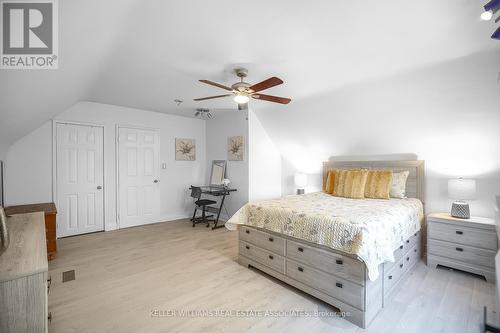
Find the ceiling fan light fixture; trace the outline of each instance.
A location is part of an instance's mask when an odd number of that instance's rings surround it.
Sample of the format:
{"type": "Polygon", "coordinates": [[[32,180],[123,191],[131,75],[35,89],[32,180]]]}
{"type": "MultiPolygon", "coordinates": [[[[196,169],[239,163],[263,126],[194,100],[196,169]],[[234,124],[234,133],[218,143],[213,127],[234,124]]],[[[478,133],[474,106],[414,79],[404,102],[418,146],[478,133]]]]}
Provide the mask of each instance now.
{"type": "Polygon", "coordinates": [[[493,16],[493,14],[491,10],[486,10],[488,11],[484,11],[481,15],[482,16],[480,16],[482,20],[487,21],[491,20],[493,16]]]}
{"type": "Polygon", "coordinates": [[[239,93],[241,94],[236,94],[234,97],[234,101],[239,104],[245,104],[249,102],[250,99],[247,94],[243,94],[239,93]]]}

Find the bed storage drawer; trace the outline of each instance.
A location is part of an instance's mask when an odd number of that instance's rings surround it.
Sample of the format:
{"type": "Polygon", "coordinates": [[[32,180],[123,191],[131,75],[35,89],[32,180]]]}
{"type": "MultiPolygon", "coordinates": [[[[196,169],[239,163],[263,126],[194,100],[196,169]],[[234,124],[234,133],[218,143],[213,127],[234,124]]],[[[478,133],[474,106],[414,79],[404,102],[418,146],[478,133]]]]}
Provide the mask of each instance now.
{"type": "Polygon", "coordinates": [[[403,256],[399,261],[394,264],[390,270],[384,274],[384,295],[386,295],[390,292],[401,277],[403,274],[405,270],[407,265],[405,265],[405,259],[403,256]]]}
{"type": "Polygon", "coordinates": [[[403,252],[405,253],[415,245],[420,239],[420,232],[419,232],[412,234],[403,244],[403,252]]]}
{"type": "Polygon", "coordinates": [[[420,232],[416,232],[418,233],[413,234],[410,238],[401,245],[394,251],[394,255],[395,261],[393,262],[386,262],[385,264],[385,268],[388,272],[406,253],[412,249],[413,251],[413,247],[418,244],[418,250],[419,252],[421,240],[420,237],[420,232]]]}
{"type": "Polygon", "coordinates": [[[266,250],[260,248],[252,244],[240,240],[239,249],[239,253],[244,256],[262,264],[280,273],[285,274],[285,258],[281,256],[266,250]]]}
{"type": "Polygon", "coordinates": [[[389,265],[386,264],[384,268],[385,269],[384,278],[384,295],[387,295],[392,289],[403,275],[412,267],[416,264],[420,257],[420,240],[418,240],[412,248],[407,251],[398,261],[389,265]]]}
{"type": "Polygon", "coordinates": [[[266,249],[284,257],[285,253],[285,239],[256,229],[244,226],[240,226],[239,230],[240,240],[256,245],[261,248],[266,249]]]}
{"type": "Polygon", "coordinates": [[[435,222],[430,224],[428,234],[430,239],[442,240],[486,249],[497,250],[497,239],[496,234],[487,230],[475,229],[453,224],[448,224],[435,222]]]}
{"type": "Polygon", "coordinates": [[[365,264],[358,260],[309,246],[293,241],[287,239],[286,257],[308,265],[312,267],[351,281],[355,282],[361,285],[365,285],[365,264]]]}
{"type": "Polygon", "coordinates": [[[404,256],[405,252],[405,247],[403,244],[394,251],[394,255],[395,261],[393,262],[386,262],[385,265],[385,269],[388,270],[392,269],[393,266],[404,256]]]}
{"type": "Polygon", "coordinates": [[[459,260],[459,261],[475,265],[479,265],[487,267],[494,268],[495,257],[496,251],[483,249],[438,240],[429,239],[428,243],[429,245],[428,252],[432,255],[444,257],[459,260]]]}
{"type": "Polygon", "coordinates": [[[286,275],[293,279],[303,283],[327,294],[344,302],[361,310],[364,310],[364,287],[341,278],[326,273],[290,259],[286,259],[286,275]]]}

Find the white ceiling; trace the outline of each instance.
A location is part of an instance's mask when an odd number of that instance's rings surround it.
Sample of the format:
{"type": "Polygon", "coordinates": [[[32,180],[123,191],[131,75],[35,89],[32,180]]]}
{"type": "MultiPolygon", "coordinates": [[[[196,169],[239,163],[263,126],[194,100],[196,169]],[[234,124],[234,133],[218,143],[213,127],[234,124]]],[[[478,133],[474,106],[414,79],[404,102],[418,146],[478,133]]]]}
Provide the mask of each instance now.
{"type": "MultiPolygon", "coordinates": [[[[285,80],[285,85],[270,89],[266,93],[301,99],[350,84],[499,47],[500,43],[489,38],[495,27],[493,22],[482,22],[479,18],[484,0],[426,0],[414,1],[380,0],[375,2],[330,0],[318,1],[241,1],[171,0],[167,1],[121,0],[74,0],[59,2],[59,70],[26,71],[0,70],[0,143],[9,144],[78,101],[86,100],[191,116],[195,107],[234,108],[234,103],[229,99],[196,103],[192,98],[222,94],[223,90],[198,83],[196,79],[208,79],[231,85],[236,79],[232,73],[232,68],[243,65],[250,70],[248,82],[255,83],[271,76],[278,76],[285,80]],[[186,101],[179,107],[172,101],[177,98],[186,101]]],[[[257,109],[266,102],[254,101],[252,107],[257,109]]]]}

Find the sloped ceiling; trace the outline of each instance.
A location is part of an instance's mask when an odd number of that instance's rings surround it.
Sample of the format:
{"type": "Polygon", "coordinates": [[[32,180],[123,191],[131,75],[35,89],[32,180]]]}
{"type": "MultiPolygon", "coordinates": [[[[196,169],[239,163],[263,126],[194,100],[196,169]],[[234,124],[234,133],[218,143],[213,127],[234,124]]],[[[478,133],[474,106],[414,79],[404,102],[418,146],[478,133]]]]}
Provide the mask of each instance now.
{"type": "MultiPolygon", "coordinates": [[[[230,99],[197,103],[192,98],[220,94],[220,90],[196,82],[203,78],[229,84],[234,83],[233,68],[242,65],[250,69],[249,82],[257,82],[273,75],[284,78],[285,85],[268,90],[270,94],[289,96],[295,101],[357,82],[368,80],[417,67],[440,62],[499,47],[498,43],[488,38],[494,29],[493,23],[479,21],[482,1],[458,0],[427,0],[413,1],[381,0],[374,2],[329,0],[317,1],[255,0],[251,2],[222,0],[218,1],[194,0],[145,1],[137,0],[74,0],[59,2],[59,70],[41,71],[0,70],[0,141],[4,146],[9,144],[78,101],[86,100],[191,116],[195,107],[233,109],[235,104],[230,99]],[[177,98],[184,101],[179,108],[173,101],[177,98]]],[[[259,110],[263,102],[255,101],[251,107],[259,110]]]]}

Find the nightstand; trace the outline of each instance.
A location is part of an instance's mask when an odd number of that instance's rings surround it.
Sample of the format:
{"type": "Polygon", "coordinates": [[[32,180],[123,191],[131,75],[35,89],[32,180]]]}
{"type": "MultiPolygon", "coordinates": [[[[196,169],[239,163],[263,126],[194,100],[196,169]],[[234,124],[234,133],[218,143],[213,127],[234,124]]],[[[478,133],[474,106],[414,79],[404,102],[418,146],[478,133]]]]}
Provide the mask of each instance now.
{"type": "Polygon", "coordinates": [[[431,213],[427,218],[428,247],[427,264],[433,268],[440,265],[473,273],[484,276],[488,282],[495,282],[495,256],[498,248],[498,244],[494,220],[489,218],[475,217],[468,219],[461,219],[452,217],[447,213],[431,213]]]}

